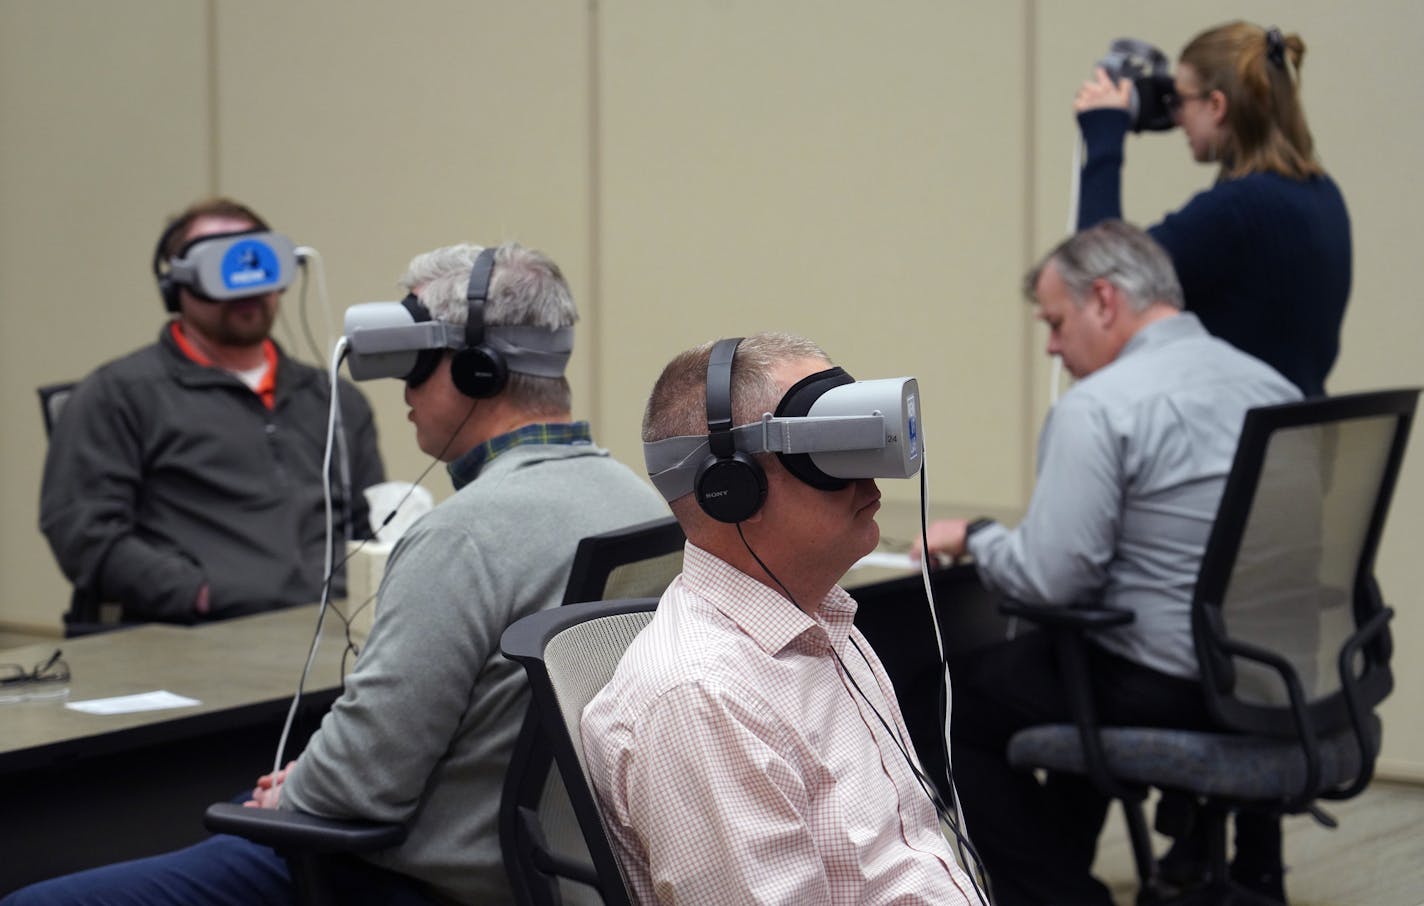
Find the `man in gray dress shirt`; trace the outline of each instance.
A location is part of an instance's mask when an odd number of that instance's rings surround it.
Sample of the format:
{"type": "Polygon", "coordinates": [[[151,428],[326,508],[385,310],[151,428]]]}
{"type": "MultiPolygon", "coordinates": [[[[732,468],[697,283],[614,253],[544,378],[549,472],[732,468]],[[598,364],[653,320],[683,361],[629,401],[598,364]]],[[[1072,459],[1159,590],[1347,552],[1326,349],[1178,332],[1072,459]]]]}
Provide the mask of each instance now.
{"type": "MultiPolygon", "coordinates": [[[[1299,390],[1269,366],[1207,334],[1194,314],[1182,312],[1182,294],[1170,258],[1146,233],[1119,221],[1108,221],[1065,240],[1028,273],[1024,287],[1050,331],[1047,352],[1059,356],[1077,382],[1053,407],[1040,434],[1036,485],[1024,521],[1013,530],[989,520],[935,522],[928,533],[931,552],[973,556],[984,585],[1016,600],[1044,604],[1100,603],[1134,611],[1133,623],[1092,636],[1090,663],[1099,718],[1104,724],[1209,727],[1200,689],[1189,618],[1191,593],[1247,409],[1299,399],[1299,390]]],[[[1107,803],[1084,779],[1058,778],[1046,786],[1008,766],[1006,742],[1021,727],[1071,719],[1052,650],[1042,633],[1030,633],[955,663],[952,740],[956,781],[971,833],[993,881],[998,906],[1053,902],[1111,904],[1108,890],[1089,874],[1107,803]]]]}

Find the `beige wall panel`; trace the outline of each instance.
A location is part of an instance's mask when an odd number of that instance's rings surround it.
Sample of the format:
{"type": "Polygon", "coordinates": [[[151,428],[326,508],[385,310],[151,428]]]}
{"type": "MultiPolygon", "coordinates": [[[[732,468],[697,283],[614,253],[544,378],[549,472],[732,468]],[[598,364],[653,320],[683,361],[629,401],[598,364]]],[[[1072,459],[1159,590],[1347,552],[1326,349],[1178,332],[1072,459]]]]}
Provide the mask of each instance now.
{"type": "MultiPolygon", "coordinates": [[[[684,347],[721,336],[777,329],[810,335],[859,378],[914,374],[922,384],[931,487],[936,499],[978,505],[1015,503],[1020,499],[1031,439],[1022,430],[1025,307],[1017,302],[1016,276],[1024,256],[1025,146],[1022,4],[911,2],[885,4],[713,2],[666,3],[616,0],[599,4],[601,293],[606,309],[599,362],[606,440],[621,457],[638,462],[637,433],[643,400],[666,359],[684,347]]],[[[881,482],[887,497],[907,499],[919,494],[914,482],[881,482]]]]}
{"type": "MultiPolygon", "coordinates": [[[[1035,229],[1041,249],[1064,235],[1072,145],[1077,135],[1071,113],[1072,93],[1115,36],[1135,36],[1159,45],[1173,60],[1194,33],[1237,17],[1299,33],[1308,45],[1303,70],[1303,100],[1321,159],[1341,187],[1351,211],[1354,247],[1354,282],[1342,338],[1342,353],[1328,384],[1333,393],[1424,383],[1424,361],[1418,353],[1424,322],[1414,264],[1423,235],[1418,224],[1424,192],[1414,175],[1424,132],[1418,113],[1424,109],[1424,81],[1419,76],[1417,42],[1424,29],[1424,6],[1405,0],[1382,0],[1362,6],[1320,1],[1287,4],[1210,2],[1190,6],[1096,0],[1090,4],[1037,3],[1037,121],[1039,134],[1035,183],[1040,203],[1035,229]]],[[[1424,778],[1424,726],[1413,717],[1424,707],[1424,663],[1409,654],[1424,646],[1424,614],[1413,599],[1424,585],[1424,563],[1414,550],[1424,533],[1424,443],[1415,431],[1378,561],[1378,573],[1387,598],[1396,605],[1396,691],[1384,708],[1386,727],[1382,768],[1396,774],[1424,778]]],[[[1129,137],[1123,193],[1128,218],[1149,225],[1212,181],[1214,169],[1191,163],[1181,132],[1129,137]]]]}
{"type": "MultiPolygon", "coordinates": [[[[393,281],[412,254],[449,241],[516,238],[546,250],[564,265],[586,317],[572,371],[579,414],[598,417],[598,436],[628,462],[638,463],[637,422],[650,381],[672,352],[712,337],[775,327],[809,333],[861,377],[914,373],[924,384],[933,497],[944,510],[1021,507],[1029,489],[1034,439],[1048,396],[1042,334],[1016,296],[1021,268],[1065,232],[1074,129],[1068,103],[1111,37],[1137,35],[1174,54],[1199,29],[1237,15],[1299,31],[1308,42],[1304,97],[1322,157],[1345,191],[1356,227],[1355,286],[1333,391],[1424,383],[1418,347],[1424,321],[1411,268],[1424,192],[1414,179],[1424,94],[1414,41],[1424,30],[1424,8],[1408,0],[1378,0],[1363,8],[1328,2],[1172,5],[1114,1],[982,4],[902,0],[883,5],[620,0],[518,4],[140,0],[0,0],[0,299],[0,405],[11,428],[0,441],[0,623],[55,626],[68,591],[34,525],[44,439],[32,387],[76,376],[151,339],[161,318],[146,267],[160,219],[210,189],[241,196],[324,257],[334,318],[352,302],[394,297],[393,281]]],[[[1424,666],[1406,655],[1424,643],[1424,615],[1406,596],[1424,584],[1424,563],[1411,549],[1424,532],[1424,448],[1409,456],[1380,559],[1381,582],[1398,605],[1398,690],[1386,707],[1386,769],[1424,776],[1424,728],[1412,719],[1424,695],[1424,666]]],[[[1190,164],[1179,133],[1131,138],[1124,192],[1129,218],[1151,223],[1212,180],[1211,170],[1190,164]]],[[[427,464],[412,445],[396,382],[371,384],[390,474],[411,479],[427,464]]],[[[911,482],[885,487],[891,498],[913,498],[911,482]]]]}
{"type": "MultiPolygon", "coordinates": [[[[545,251],[564,267],[585,320],[570,372],[580,415],[588,415],[592,325],[599,320],[589,281],[587,9],[584,3],[492,4],[450,0],[417,0],[411,3],[242,1],[217,4],[218,184],[222,190],[251,201],[280,229],[323,253],[336,332],[345,307],[358,302],[400,298],[396,282],[412,255],[461,240],[489,244],[512,238],[545,251]]],[[[388,476],[411,481],[430,463],[414,446],[398,381],[375,381],[362,386],[375,406],[388,476]]],[[[423,482],[440,499],[451,489],[439,467],[423,482]]],[[[291,325],[298,298],[289,292],[285,304],[291,325]]]]}
{"type": "Polygon", "coordinates": [[[65,0],[0,0],[0,300],[0,375],[5,391],[0,399],[0,493],[0,622],[57,631],[70,591],[37,527],[39,486],[46,443],[34,389],[37,385],[80,378],[99,364],[154,339],[164,315],[149,273],[149,256],[165,214],[208,188],[207,124],[206,5],[185,0],[152,0],[119,4],[65,0]]]}

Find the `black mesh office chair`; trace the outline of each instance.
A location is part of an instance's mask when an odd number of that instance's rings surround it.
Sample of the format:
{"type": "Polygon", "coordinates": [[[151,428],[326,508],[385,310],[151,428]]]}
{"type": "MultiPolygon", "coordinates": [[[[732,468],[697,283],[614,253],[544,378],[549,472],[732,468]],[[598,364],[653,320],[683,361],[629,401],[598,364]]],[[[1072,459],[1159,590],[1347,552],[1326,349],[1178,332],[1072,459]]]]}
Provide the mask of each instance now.
{"type": "MultiPolygon", "coordinates": [[[[560,773],[551,770],[555,753],[536,706],[532,702],[514,749],[501,800],[500,825],[501,848],[516,900],[522,906],[553,906],[562,902],[598,902],[591,895],[597,886],[597,872],[585,844],[560,773]]],[[[583,539],[577,549],[563,601],[564,605],[591,601],[658,596],[681,569],[685,536],[673,517],[664,518],[583,539]]]]}
{"type": "Polygon", "coordinates": [[[50,437],[68,399],[77,385],[77,382],[64,382],[42,386],[37,389],[45,427],[46,437],[50,437]]]}
{"type": "MultiPolygon", "coordinates": [[[[567,794],[551,768],[552,756],[531,708],[517,742],[503,796],[500,820],[501,843],[516,897],[520,903],[560,903],[561,895],[557,877],[586,878],[593,873],[567,794]]],[[[300,903],[321,906],[338,902],[326,878],[333,862],[401,844],[406,837],[405,826],[370,822],[336,821],[286,810],[248,809],[234,803],[216,803],[208,808],[203,823],[212,832],[236,834],[275,848],[287,858],[300,903]]],[[[590,589],[635,595],[630,589],[652,588],[659,593],[680,569],[684,535],[671,516],[582,539],[576,551],[563,602],[577,601],[590,589]]],[[[578,900],[597,889],[563,882],[568,900],[578,900]]]]}
{"type": "Polygon", "coordinates": [[[607,834],[587,774],[578,727],[583,708],[611,678],[623,652],[652,617],[657,603],[655,598],[573,604],[527,616],[510,626],[501,638],[501,651],[524,667],[530,682],[534,710],[548,741],[595,871],[591,880],[608,906],[628,906],[632,900],[607,834]]]}
{"type": "Polygon", "coordinates": [[[1393,611],[1384,604],[1372,575],[1374,562],[1417,401],[1418,389],[1360,394],[1250,410],[1203,558],[1192,604],[1193,633],[1208,710],[1221,725],[1221,733],[1096,726],[1083,658],[1084,631],[1132,621],[1132,612],[1100,608],[1048,608],[1010,604],[1005,611],[1041,622],[1054,635],[1075,707],[1075,723],[1028,728],[1010,739],[1009,760],[1018,767],[1087,774],[1101,791],[1123,802],[1140,883],[1139,904],[1166,902],[1153,877],[1154,865],[1141,804],[1148,788],[1186,793],[1198,801],[1197,820],[1205,821],[1209,844],[1209,880],[1171,903],[1257,903],[1255,896],[1233,884],[1227,874],[1226,819],[1233,812],[1251,810],[1277,816],[1307,812],[1333,827],[1317,800],[1352,798],[1368,784],[1379,748],[1382,728],[1374,709],[1391,690],[1389,621],[1393,611]]]}

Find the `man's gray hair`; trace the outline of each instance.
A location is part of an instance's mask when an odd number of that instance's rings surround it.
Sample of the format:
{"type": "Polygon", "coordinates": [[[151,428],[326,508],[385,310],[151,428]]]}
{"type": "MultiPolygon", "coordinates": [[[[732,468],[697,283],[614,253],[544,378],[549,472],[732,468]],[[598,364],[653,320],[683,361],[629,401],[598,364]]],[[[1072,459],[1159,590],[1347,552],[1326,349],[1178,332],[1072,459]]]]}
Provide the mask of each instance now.
{"type": "Polygon", "coordinates": [[[1143,312],[1154,303],[1164,303],[1178,309],[1183,308],[1183,293],[1172,262],[1165,250],[1143,230],[1119,220],[1107,220],[1073,235],[1059,244],[1025,274],[1024,292],[1029,301],[1035,301],[1037,284],[1044,268],[1051,262],[1076,303],[1081,306],[1087,298],[1094,280],[1105,279],[1120,290],[1134,311],[1143,312]]]}
{"type": "MultiPolygon", "coordinates": [[[[733,361],[731,383],[734,424],[741,425],[758,420],[764,412],[774,411],[784,391],[773,372],[780,363],[802,359],[830,360],[819,346],[804,337],[789,334],[766,332],[746,337],[738,347],[733,361]]],[[[706,386],[707,372],[713,341],[683,352],[669,362],[655,384],[645,410],[642,432],[643,442],[651,442],[671,437],[707,434],[706,386]]]]}
{"type": "MultiPolygon", "coordinates": [[[[533,326],[551,329],[574,325],[579,317],[569,288],[558,265],[542,253],[511,241],[497,246],[488,298],[483,307],[483,321],[488,326],[533,326]]],[[[468,320],[467,292],[470,273],[482,247],[464,243],[431,251],[414,257],[398,284],[416,294],[434,319],[461,326],[468,320]]],[[[571,394],[567,380],[512,373],[502,394],[530,412],[553,415],[567,413],[571,407],[571,394]]]]}

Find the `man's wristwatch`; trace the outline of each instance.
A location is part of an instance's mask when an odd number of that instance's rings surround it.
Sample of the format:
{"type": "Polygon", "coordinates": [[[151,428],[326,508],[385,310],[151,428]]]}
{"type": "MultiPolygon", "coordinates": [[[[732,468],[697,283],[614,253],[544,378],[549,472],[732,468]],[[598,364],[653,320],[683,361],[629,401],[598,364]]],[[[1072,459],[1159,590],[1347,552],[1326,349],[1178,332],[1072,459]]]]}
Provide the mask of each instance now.
{"type": "Polygon", "coordinates": [[[971,537],[981,530],[991,525],[995,524],[996,520],[986,517],[980,517],[971,521],[966,525],[964,538],[966,545],[971,537]]]}

